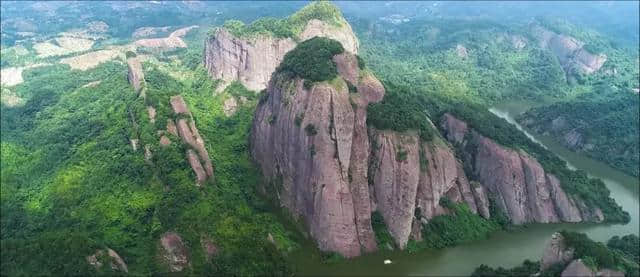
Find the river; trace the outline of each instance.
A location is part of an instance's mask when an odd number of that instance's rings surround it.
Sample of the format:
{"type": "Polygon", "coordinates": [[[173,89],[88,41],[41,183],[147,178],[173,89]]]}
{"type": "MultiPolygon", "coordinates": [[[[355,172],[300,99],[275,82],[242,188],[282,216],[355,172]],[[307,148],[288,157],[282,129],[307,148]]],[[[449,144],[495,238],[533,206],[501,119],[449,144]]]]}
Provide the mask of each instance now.
{"type": "Polygon", "coordinates": [[[293,261],[298,275],[365,275],[400,276],[451,275],[455,276],[468,275],[480,264],[486,264],[491,266],[514,267],[526,259],[539,260],[545,244],[553,233],[565,229],[586,233],[590,238],[604,242],[613,235],[639,234],[639,183],[638,179],[611,168],[604,164],[577,154],[568,150],[547,137],[530,134],[514,122],[513,117],[531,107],[531,103],[521,102],[511,102],[493,107],[490,111],[514,124],[533,140],[541,144],[567,161],[570,167],[584,170],[592,176],[603,180],[611,192],[611,196],[631,215],[631,222],[627,224],[534,224],[515,231],[502,231],[494,233],[487,239],[440,250],[427,250],[411,254],[404,251],[383,251],[349,260],[330,264],[321,263],[316,249],[308,241],[301,252],[294,253],[293,261]],[[394,262],[389,265],[382,264],[386,258],[394,262]]]}

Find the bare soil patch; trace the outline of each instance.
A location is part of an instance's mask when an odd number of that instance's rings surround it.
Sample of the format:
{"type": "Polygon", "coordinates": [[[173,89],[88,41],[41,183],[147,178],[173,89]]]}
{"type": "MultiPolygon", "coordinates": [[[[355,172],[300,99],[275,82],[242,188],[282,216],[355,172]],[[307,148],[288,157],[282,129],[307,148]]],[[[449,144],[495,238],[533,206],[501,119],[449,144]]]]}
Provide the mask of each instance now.
{"type": "Polygon", "coordinates": [[[124,58],[124,54],[122,52],[115,50],[100,50],[98,51],[90,52],[82,55],[61,59],[59,63],[68,64],[72,69],[83,70],[87,70],[95,67],[100,64],[113,59],[120,57],[124,58]]]}
{"type": "Polygon", "coordinates": [[[182,39],[181,37],[187,34],[191,30],[199,27],[194,25],[195,26],[191,26],[179,29],[171,33],[168,37],[164,38],[144,39],[139,40],[135,42],[135,46],[151,48],[162,50],[168,50],[178,48],[183,48],[187,47],[186,43],[182,39]]]}
{"type": "Polygon", "coordinates": [[[23,99],[15,94],[16,93],[6,88],[1,89],[0,98],[0,102],[5,105],[9,107],[13,107],[21,105],[24,103],[23,99]]]}
{"type": "Polygon", "coordinates": [[[43,66],[50,64],[41,63],[40,64],[36,64],[20,67],[11,67],[5,68],[0,71],[0,84],[7,86],[14,86],[20,84],[24,82],[22,75],[23,70],[43,66]]]}
{"type": "Polygon", "coordinates": [[[95,41],[89,39],[76,37],[67,36],[63,36],[54,39],[56,44],[53,43],[53,41],[47,41],[35,44],[33,47],[41,58],[55,56],[65,55],[77,52],[85,51],[91,49],[95,41]]]}

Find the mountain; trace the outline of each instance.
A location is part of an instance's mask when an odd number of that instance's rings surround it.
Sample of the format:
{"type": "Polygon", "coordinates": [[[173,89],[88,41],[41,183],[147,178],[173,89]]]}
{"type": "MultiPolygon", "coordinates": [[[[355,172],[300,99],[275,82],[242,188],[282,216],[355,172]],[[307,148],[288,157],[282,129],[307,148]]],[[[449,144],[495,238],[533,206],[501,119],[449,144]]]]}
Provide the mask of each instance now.
{"type": "Polygon", "coordinates": [[[295,47],[297,43],[304,41],[317,36],[331,38],[341,42],[347,51],[357,55],[359,43],[353,32],[337,7],[325,1],[317,1],[306,6],[292,15],[284,19],[262,18],[248,25],[236,20],[226,21],[222,28],[216,28],[205,43],[204,64],[212,78],[223,80],[227,85],[233,81],[239,81],[248,89],[259,91],[265,88],[273,72],[283,59],[284,55],[295,47]]]}
{"type": "MultiPolygon", "coordinates": [[[[352,257],[376,250],[375,241],[381,241],[371,221],[377,212],[384,222],[383,232],[388,232],[397,247],[404,249],[410,239],[420,241],[432,218],[455,213],[455,205],[465,205],[464,211],[482,216],[487,220],[504,216],[512,224],[561,222],[602,221],[607,219],[599,204],[585,200],[576,193],[568,193],[555,175],[548,173],[534,157],[522,150],[507,148],[484,136],[448,112],[436,118],[441,124],[437,128],[427,116],[407,118],[421,123],[422,129],[396,131],[367,124],[371,106],[388,103],[388,91],[364,65],[363,61],[348,51],[336,40],[316,37],[301,43],[285,55],[262,95],[256,111],[251,132],[251,152],[268,182],[263,188],[296,218],[302,219],[321,250],[338,253],[346,257],[352,257]]],[[[392,120],[394,115],[382,114],[392,120]]]]}
{"type": "Polygon", "coordinates": [[[592,92],[583,94],[571,101],[564,101],[545,106],[534,108],[519,116],[517,120],[524,126],[537,133],[550,136],[566,147],[574,151],[585,154],[593,158],[604,162],[619,170],[636,177],[640,174],[638,167],[640,148],[640,138],[638,132],[640,128],[640,120],[638,112],[640,108],[640,98],[637,92],[611,86],[601,85],[592,92]]]}

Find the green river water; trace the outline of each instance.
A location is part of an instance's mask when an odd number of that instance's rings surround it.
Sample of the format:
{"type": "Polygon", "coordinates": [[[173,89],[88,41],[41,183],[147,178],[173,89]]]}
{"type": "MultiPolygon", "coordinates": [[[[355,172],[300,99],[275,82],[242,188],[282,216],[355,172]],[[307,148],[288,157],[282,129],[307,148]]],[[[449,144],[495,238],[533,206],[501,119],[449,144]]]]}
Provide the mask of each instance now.
{"type": "MultiPolygon", "coordinates": [[[[527,134],[535,141],[540,143],[567,161],[570,167],[585,170],[592,176],[602,179],[610,190],[612,196],[631,216],[631,222],[625,225],[617,224],[534,224],[515,231],[493,233],[488,239],[469,243],[446,249],[421,251],[411,254],[404,251],[383,251],[349,260],[325,265],[320,261],[318,252],[309,241],[301,251],[294,253],[292,258],[298,275],[314,275],[318,276],[339,275],[352,276],[356,275],[373,276],[423,276],[427,275],[444,276],[458,276],[469,275],[480,263],[492,266],[512,267],[518,265],[525,259],[539,260],[546,242],[554,232],[564,229],[583,232],[593,239],[604,242],[613,235],[639,234],[639,183],[638,179],[615,170],[604,164],[570,151],[546,137],[527,134]],[[390,259],[393,263],[389,265],[382,264],[385,259],[390,259]]],[[[531,107],[531,103],[521,102],[511,102],[491,108],[491,112],[513,123],[513,117],[531,107]]]]}

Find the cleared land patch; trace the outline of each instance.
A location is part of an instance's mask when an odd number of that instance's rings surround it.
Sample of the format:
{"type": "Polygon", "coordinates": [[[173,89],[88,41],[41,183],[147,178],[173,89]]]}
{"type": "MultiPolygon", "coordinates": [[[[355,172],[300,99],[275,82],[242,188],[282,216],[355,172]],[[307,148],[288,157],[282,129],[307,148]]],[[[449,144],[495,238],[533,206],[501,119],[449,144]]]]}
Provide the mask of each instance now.
{"type": "Polygon", "coordinates": [[[14,86],[20,84],[24,82],[22,75],[23,70],[43,66],[50,64],[40,63],[21,67],[11,67],[5,68],[0,71],[0,83],[5,86],[14,86]]]}
{"type": "Polygon", "coordinates": [[[91,49],[95,41],[89,39],[83,38],[74,37],[66,36],[61,37],[57,37],[52,42],[51,40],[35,44],[33,47],[38,54],[38,57],[43,58],[53,56],[67,55],[68,54],[84,51],[91,49]]]}
{"type": "Polygon", "coordinates": [[[102,63],[116,58],[120,57],[124,58],[124,54],[120,51],[111,49],[112,50],[102,50],[91,52],[77,56],[61,59],[59,63],[67,64],[73,69],[81,70],[85,70],[93,68],[102,63]]]}
{"type": "Polygon", "coordinates": [[[168,50],[178,48],[183,48],[187,47],[186,43],[182,39],[181,37],[187,34],[191,30],[199,27],[194,25],[195,26],[191,26],[179,29],[171,33],[168,37],[164,38],[160,38],[146,39],[137,40],[134,44],[140,47],[153,48],[161,50],[168,50]]]}

